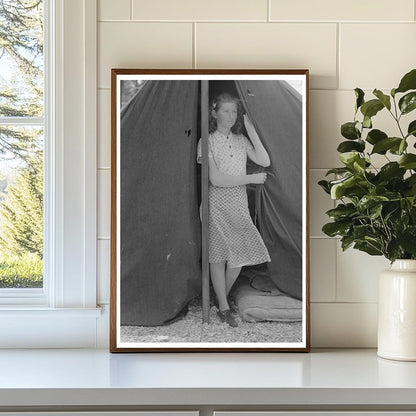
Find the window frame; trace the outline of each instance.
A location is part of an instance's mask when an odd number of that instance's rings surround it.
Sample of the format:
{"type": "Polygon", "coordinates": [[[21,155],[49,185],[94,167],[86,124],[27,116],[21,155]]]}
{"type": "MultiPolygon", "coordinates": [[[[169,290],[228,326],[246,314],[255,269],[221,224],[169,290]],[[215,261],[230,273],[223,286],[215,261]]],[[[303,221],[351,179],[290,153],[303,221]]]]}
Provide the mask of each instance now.
{"type": "MultiPolygon", "coordinates": [[[[15,127],[27,127],[31,126],[43,128],[44,134],[44,138],[48,137],[47,125],[48,104],[50,95],[48,77],[48,66],[47,61],[50,61],[49,41],[48,37],[51,32],[49,26],[51,21],[49,17],[51,4],[54,0],[43,0],[43,10],[44,18],[43,24],[45,29],[43,34],[44,44],[44,66],[45,70],[44,75],[44,94],[43,103],[44,115],[35,117],[24,117],[0,116],[0,124],[15,127]]],[[[0,289],[0,307],[4,305],[28,305],[33,306],[37,305],[44,306],[48,305],[48,292],[50,271],[48,262],[43,260],[43,288],[5,288],[0,289]]],[[[44,201],[43,220],[44,224],[43,237],[44,243],[50,244],[46,237],[47,227],[46,225],[48,220],[45,214],[47,210],[45,209],[49,201],[45,189],[46,177],[45,172],[47,168],[46,160],[47,150],[44,146],[44,179],[44,201]]],[[[44,141],[46,147],[47,140],[44,141]]]]}
{"type": "Polygon", "coordinates": [[[45,20],[45,109],[45,137],[55,138],[45,141],[44,229],[45,243],[44,276],[46,276],[43,289],[30,289],[25,293],[20,289],[6,289],[0,296],[0,332],[7,335],[0,340],[0,347],[93,347],[97,345],[97,326],[104,326],[96,320],[102,314],[96,303],[96,177],[97,173],[96,150],[96,103],[97,97],[96,54],[97,0],[44,0],[45,20]]]}

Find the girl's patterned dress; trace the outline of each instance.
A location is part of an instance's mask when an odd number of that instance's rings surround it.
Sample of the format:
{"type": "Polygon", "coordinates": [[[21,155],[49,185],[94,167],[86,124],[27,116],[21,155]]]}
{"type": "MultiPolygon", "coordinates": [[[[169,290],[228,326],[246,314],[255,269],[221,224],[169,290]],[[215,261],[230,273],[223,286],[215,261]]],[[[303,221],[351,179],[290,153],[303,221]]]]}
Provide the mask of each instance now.
{"type": "MultiPolygon", "coordinates": [[[[258,264],[270,261],[270,256],[262,239],[250,216],[246,187],[245,185],[230,187],[220,187],[209,184],[209,263],[215,263],[225,261],[229,267],[239,267],[258,264]]],[[[231,133],[227,136],[216,131],[208,137],[209,147],[208,156],[212,158],[220,172],[230,175],[246,175],[247,150],[254,148],[245,136],[231,133]]],[[[198,162],[201,163],[201,140],[198,144],[198,162]]]]}

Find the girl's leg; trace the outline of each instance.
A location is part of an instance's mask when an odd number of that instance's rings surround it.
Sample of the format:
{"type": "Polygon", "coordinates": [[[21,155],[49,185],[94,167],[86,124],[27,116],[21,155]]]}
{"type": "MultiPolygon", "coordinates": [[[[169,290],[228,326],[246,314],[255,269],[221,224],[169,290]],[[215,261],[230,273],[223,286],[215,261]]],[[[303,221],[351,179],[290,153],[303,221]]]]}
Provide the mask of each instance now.
{"type": "Polygon", "coordinates": [[[226,295],[228,295],[241,270],[241,267],[233,268],[227,267],[226,270],[225,275],[226,291],[226,295]]]}
{"type": "Polygon", "coordinates": [[[229,309],[229,305],[227,299],[226,287],[225,272],[225,262],[221,262],[217,263],[210,263],[210,271],[211,279],[215,293],[217,297],[220,311],[223,311],[229,309]]]}

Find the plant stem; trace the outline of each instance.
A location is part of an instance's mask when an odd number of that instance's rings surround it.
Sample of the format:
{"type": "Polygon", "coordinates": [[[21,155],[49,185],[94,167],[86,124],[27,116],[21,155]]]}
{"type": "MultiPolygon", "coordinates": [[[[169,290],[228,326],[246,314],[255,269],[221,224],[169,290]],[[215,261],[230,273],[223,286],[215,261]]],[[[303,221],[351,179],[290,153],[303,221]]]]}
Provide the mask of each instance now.
{"type": "Polygon", "coordinates": [[[397,109],[397,105],[394,97],[393,99],[394,107],[395,111],[395,115],[394,116],[390,109],[389,112],[392,116],[396,122],[399,129],[400,133],[405,140],[405,135],[404,135],[399,122],[400,118],[402,114],[401,113],[399,117],[398,114],[397,109]]]}

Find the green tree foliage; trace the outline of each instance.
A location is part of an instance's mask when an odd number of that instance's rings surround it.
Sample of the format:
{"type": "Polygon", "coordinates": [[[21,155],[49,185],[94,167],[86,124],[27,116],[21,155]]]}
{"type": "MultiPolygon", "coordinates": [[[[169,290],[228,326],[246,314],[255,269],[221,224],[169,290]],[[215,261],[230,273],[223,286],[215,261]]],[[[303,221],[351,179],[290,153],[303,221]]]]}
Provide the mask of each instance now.
{"type": "Polygon", "coordinates": [[[13,185],[9,185],[4,199],[0,204],[0,246],[3,253],[9,255],[23,255],[27,252],[34,253],[43,258],[43,188],[42,159],[36,156],[28,166],[19,170],[16,181],[13,185]]]}
{"type": "MultiPolygon", "coordinates": [[[[0,64],[9,71],[2,70],[0,74],[0,116],[17,117],[25,117],[42,116],[43,112],[43,13],[41,0],[0,0],[0,64]]],[[[34,152],[38,148],[33,136],[22,135],[20,131],[6,126],[0,126],[0,154],[8,158],[19,158],[25,161],[32,158],[34,152]]]]}
{"type": "MultiPolygon", "coordinates": [[[[0,197],[0,287],[37,287],[42,284],[41,260],[43,256],[43,134],[39,129],[16,126],[0,124],[0,164],[12,166],[16,169],[14,182],[10,183],[0,197]],[[24,283],[29,276],[30,283],[24,283]]],[[[30,117],[43,117],[43,80],[44,76],[43,51],[43,0],[0,0],[0,116],[28,118],[28,126],[30,117]]]]}

